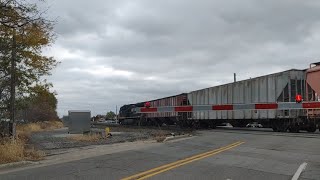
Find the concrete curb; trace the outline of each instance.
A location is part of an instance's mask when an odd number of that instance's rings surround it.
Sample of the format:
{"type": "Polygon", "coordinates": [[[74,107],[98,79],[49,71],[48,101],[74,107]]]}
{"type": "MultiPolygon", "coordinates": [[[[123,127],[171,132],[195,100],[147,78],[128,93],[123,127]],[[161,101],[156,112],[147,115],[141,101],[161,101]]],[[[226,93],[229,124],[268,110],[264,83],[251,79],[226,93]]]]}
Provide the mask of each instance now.
{"type": "Polygon", "coordinates": [[[172,141],[173,140],[185,138],[190,137],[192,137],[192,135],[188,134],[185,135],[173,136],[166,137],[163,142],[172,141]]]}
{"type": "Polygon", "coordinates": [[[16,167],[25,165],[34,164],[40,164],[40,162],[26,161],[18,161],[20,162],[16,162],[3,164],[0,165],[0,170],[2,169],[16,167]]]}

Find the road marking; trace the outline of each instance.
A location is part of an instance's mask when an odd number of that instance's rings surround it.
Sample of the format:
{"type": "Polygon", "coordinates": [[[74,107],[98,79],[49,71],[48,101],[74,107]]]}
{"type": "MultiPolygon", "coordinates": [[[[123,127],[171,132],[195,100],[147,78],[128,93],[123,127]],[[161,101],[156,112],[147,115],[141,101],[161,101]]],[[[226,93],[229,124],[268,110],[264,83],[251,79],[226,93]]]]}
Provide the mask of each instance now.
{"type": "Polygon", "coordinates": [[[179,160],[175,162],[171,163],[155,168],[149,170],[132,176],[122,179],[123,180],[127,180],[134,179],[147,174],[150,173],[166,168],[171,167],[169,166],[173,166],[177,164],[197,158],[211,153],[218,151],[231,146],[239,144],[241,142],[237,142],[232,144],[231,144],[227,146],[207,152],[196,155],[185,159],[179,160]]]}
{"type": "Polygon", "coordinates": [[[142,172],[132,176],[121,179],[123,180],[127,180],[138,179],[140,180],[148,178],[166,171],[173,169],[192,162],[211,156],[212,156],[225,151],[236,147],[244,143],[244,142],[239,141],[229,145],[210,151],[196,155],[174,162],[155,168],[149,170],[144,172],[142,172]]]}
{"type": "Polygon", "coordinates": [[[304,171],[307,165],[307,163],[305,162],[303,163],[302,163],[292,178],[292,180],[298,180],[300,176],[303,171],[303,169],[304,171]]]}

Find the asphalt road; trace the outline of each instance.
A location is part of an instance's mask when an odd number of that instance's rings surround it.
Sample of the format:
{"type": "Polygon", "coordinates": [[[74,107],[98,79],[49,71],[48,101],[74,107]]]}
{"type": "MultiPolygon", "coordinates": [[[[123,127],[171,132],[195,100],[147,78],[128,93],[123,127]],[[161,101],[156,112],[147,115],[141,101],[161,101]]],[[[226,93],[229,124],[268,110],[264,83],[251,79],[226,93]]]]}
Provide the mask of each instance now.
{"type": "Polygon", "coordinates": [[[224,180],[228,179],[237,180],[249,180],[253,179],[266,180],[274,179],[287,180],[291,179],[301,164],[307,163],[306,169],[302,173],[299,179],[303,180],[320,179],[320,139],[319,135],[311,136],[303,134],[276,133],[266,132],[258,132],[219,130],[199,132],[197,136],[187,139],[168,142],[145,147],[142,146],[134,150],[132,150],[59,164],[36,168],[23,170],[0,175],[0,180],[15,179],[63,179],[67,180],[74,179],[122,179],[126,177],[156,179],[156,180],[165,179],[213,179],[224,180]],[[142,172],[147,172],[137,176],[133,176],[142,172]]]}

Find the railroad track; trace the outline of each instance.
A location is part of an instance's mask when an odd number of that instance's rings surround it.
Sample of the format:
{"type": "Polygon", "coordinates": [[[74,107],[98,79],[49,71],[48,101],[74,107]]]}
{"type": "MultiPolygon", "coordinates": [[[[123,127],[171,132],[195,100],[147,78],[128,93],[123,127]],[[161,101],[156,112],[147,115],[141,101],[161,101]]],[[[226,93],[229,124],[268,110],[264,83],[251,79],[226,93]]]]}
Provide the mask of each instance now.
{"type": "MultiPolygon", "coordinates": [[[[320,132],[318,131],[314,133],[311,133],[302,131],[299,133],[279,132],[275,132],[270,128],[245,128],[229,127],[219,126],[215,128],[217,129],[200,128],[196,130],[198,131],[209,130],[221,132],[234,133],[250,134],[263,135],[285,136],[295,137],[316,138],[320,138],[320,132]]],[[[171,130],[176,132],[183,131],[189,131],[191,132],[195,130],[193,129],[189,129],[183,128],[183,129],[177,126],[164,126],[160,127],[152,126],[144,126],[124,125],[116,126],[116,127],[121,128],[140,130],[171,130]]],[[[101,124],[97,124],[96,127],[98,128],[113,127],[107,125],[101,124]]]]}
{"type": "Polygon", "coordinates": [[[161,129],[165,130],[176,129],[181,129],[180,127],[176,126],[160,126],[162,127],[154,126],[144,126],[128,125],[118,125],[108,124],[96,123],[91,124],[94,126],[101,127],[122,127],[126,128],[141,129],[161,129]]]}

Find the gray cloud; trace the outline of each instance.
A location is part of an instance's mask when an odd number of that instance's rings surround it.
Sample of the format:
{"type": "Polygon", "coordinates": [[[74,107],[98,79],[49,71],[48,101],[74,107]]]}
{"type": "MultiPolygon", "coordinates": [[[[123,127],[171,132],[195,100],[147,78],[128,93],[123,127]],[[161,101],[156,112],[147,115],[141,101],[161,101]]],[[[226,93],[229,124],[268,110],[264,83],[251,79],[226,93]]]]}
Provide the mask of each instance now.
{"type": "Polygon", "coordinates": [[[65,114],[68,109],[90,109],[95,114],[115,109],[115,106],[167,96],[225,83],[231,82],[233,78],[233,72],[237,72],[239,80],[294,68],[301,69],[307,68],[309,63],[316,61],[320,53],[318,49],[320,42],[320,3],[316,1],[284,0],[257,1],[251,0],[236,1],[238,0],[219,1],[205,0],[200,2],[181,0],[172,1],[166,0],[160,1],[138,0],[104,1],[100,0],[86,1],[70,1],[54,0],[49,3],[50,9],[47,15],[53,18],[58,17],[58,22],[55,29],[58,35],[57,43],[45,52],[63,62],[53,73],[49,80],[53,82],[59,101],[58,110],[60,115],[65,114]]]}

